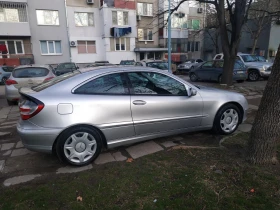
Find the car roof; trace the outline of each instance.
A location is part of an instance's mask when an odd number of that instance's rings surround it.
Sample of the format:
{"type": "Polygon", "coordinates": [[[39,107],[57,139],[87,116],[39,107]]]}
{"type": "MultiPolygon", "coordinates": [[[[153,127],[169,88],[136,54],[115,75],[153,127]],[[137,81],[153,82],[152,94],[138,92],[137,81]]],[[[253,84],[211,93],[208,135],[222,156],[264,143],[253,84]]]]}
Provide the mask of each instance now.
{"type": "MultiPolygon", "coordinates": [[[[238,52],[237,55],[251,55],[247,53],[242,53],[238,52]]],[[[218,53],[220,54],[216,54],[215,56],[219,55],[223,55],[223,53],[218,53]]]]}
{"type": "Polygon", "coordinates": [[[28,68],[45,68],[50,69],[50,66],[48,65],[42,65],[36,64],[32,64],[30,65],[21,65],[15,68],[15,69],[28,68]]]}

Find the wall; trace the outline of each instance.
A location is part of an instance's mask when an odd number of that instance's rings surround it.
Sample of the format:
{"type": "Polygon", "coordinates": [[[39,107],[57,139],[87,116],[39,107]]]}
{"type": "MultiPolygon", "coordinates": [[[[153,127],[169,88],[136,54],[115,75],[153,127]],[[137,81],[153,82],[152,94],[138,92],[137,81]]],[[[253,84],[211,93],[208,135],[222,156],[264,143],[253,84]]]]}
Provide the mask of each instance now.
{"type": "MultiPolygon", "coordinates": [[[[271,29],[270,35],[269,44],[268,50],[271,51],[269,50],[273,51],[277,51],[280,43],[280,25],[272,24],[271,29]]],[[[270,57],[269,55],[268,57],[270,57]]]]}
{"type": "Polygon", "coordinates": [[[0,22],[0,36],[30,36],[31,34],[29,24],[28,22],[0,22]]]}
{"type": "Polygon", "coordinates": [[[42,0],[28,0],[28,6],[29,20],[31,32],[32,36],[31,35],[32,48],[34,56],[35,62],[37,64],[52,64],[71,61],[70,60],[69,47],[69,43],[67,33],[67,29],[64,0],[49,0],[48,1],[42,0]],[[36,9],[40,9],[59,10],[59,26],[41,26],[37,25],[36,9]],[[61,40],[62,55],[41,55],[40,40],[61,40]]]}

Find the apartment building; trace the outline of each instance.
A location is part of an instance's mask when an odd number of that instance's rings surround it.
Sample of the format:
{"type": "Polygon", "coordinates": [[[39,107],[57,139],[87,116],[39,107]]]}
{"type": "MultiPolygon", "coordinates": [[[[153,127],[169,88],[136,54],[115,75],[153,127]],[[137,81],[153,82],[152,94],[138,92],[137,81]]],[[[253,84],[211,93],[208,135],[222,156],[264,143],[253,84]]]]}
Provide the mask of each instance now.
{"type": "Polygon", "coordinates": [[[31,37],[30,24],[28,16],[27,5],[27,0],[11,0],[9,1],[0,1],[0,65],[6,64],[9,65],[16,65],[32,63],[34,62],[33,51],[32,53],[31,37]]]}
{"type": "Polygon", "coordinates": [[[122,0],[106,1],[67,0],[67,12],[69,31],[71,58],[72,61],[78,63],[91,63],[97,61],[108,61],[111,63],[118,64],[122,60],[135,60],[136,56],[134,52],[135,44],[135,40],[137,36],[136,23],[135,1],[126,1],[122,0]]]}

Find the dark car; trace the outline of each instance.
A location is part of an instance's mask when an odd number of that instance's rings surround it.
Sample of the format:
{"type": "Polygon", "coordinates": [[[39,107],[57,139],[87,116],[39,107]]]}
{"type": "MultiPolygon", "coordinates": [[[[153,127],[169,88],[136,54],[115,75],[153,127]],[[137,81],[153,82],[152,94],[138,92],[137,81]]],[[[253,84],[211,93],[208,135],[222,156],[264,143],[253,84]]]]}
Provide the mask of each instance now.
{"type": "MultiPolygon", "coordinates": [[[[202,65],[195,69],[192,69],[189,74],[190,79],[193,83],[199,80],[216,81],[221,82],[221,81],[223,70],[224,61],[222,60],[215,60],[211,61],[205,62],[202,65]]],[[[235,62],[233,73],[233,80],[237,81],[238,82],[244,82],[247,78],[247,68],[241,61],[237,60],[235,62]]]]}
{"type": "Polygon", "coordinates": [[[77,63],[70,62],[66,62],[68,63],[63,63],[57,64],[59,65],[55,68],[54,69],[55,74],[58,76],[69,72],[74,72],[72,71],[76,70],[80,68],[75,64],[77,63]]]}
{"type": "Polygon", "coordinates": [[[84,68],[88,68],[91,67],[106,66],[111,66],[115,64],[112,64],[107,61],[96,61],[95,63],[89,64],[84,68]]]}
{"type": "Polygon", "coordinates": [[[133,66],[137,63],[133,60],[122,60],[120,63],[120,65],[126,65],[133,66]]]}

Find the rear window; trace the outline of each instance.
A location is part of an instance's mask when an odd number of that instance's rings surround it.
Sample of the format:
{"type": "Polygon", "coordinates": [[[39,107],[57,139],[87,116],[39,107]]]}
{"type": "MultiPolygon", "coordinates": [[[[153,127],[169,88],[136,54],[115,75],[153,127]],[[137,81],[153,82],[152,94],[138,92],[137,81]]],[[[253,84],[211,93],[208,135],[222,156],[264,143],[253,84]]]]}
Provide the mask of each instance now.
{"type": "Polygon", "coordinates": [[[54,78],[37,86],[32,87],[32,91],[33,90],[37,92],[39,92],[60,82],[70,78],[78,74],[80,74],[80,71],[72,71],[74,72],[70,72],[54,78]]]}
{"type": "Polygon", "coordinates": [[[60,64],[57,66],[57,70],[70,69],[76,69],[76,65],[73,63],[63,63],[65,64],[60,64]]]}
{"type": "Polygon", "coordinates": [[[121,61],[120,65],[135,65],[135,62],[133,61],[121,61]]]}
{"type": "Polygon", "coordinates": [[[3,71],[7,72],[11,72],[15,69],[12,67],[2,67],[3,71]]]}
{"type": "Polygon", "coordinates": [[[27,68],[23,68],[15,69],[13,72],[13,77],[18,78],[25,78],[42,77],[46,77],[44,76],[48,75],[49,71],[47,68],[43,68],[39,67],[40,68],[34,67],[29,67],[27,68]]]}

